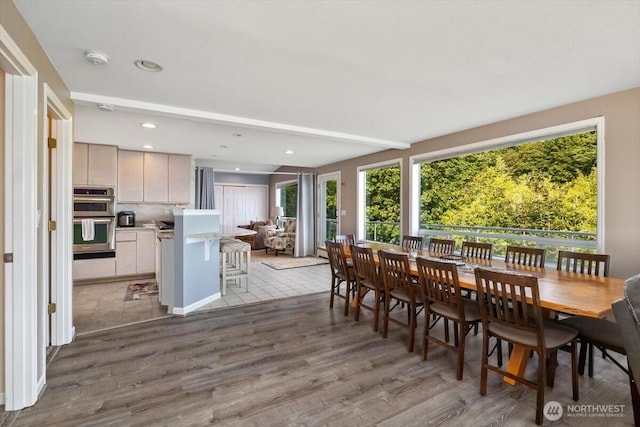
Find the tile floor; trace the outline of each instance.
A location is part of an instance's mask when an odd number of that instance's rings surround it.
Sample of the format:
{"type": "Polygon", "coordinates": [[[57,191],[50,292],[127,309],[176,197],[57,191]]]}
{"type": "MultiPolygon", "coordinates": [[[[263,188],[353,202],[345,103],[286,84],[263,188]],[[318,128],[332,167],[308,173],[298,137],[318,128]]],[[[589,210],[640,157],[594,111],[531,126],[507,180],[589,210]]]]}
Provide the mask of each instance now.
{"type": "MultiPolygon", "coordinates": [[[[235,286],[230,281],[227,287],[227,295],[203,307],[198,311],[205,311],[293,296],[330,291],[330,272],[328,264],[315,266],[276,270],[261,263],[266,259],[275,256],[271,254],[265,255],[264,250],[252,251],[249,285],[249,292],[245,292],[245,286],[235,286]]],[[[132,281],[74,286],[74,324],[78,335],[96,331],[159,318],[167,316],[165,307],[160,306],[157,296],[131,301],[124,301],[126,287],[132,281]]],[[[287,256],[279,253],[278,257],[287,256]]]]}

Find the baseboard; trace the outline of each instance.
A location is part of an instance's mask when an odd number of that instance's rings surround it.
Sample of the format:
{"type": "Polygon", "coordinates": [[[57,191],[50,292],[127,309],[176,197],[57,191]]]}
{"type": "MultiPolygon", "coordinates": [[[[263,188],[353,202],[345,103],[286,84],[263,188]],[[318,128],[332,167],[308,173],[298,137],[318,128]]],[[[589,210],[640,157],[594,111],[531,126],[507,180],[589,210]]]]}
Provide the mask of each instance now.
{"type": "Polygon", "coordinates": [[[208,297],[189,305],[189,306],[181,308],[182,307],[173,307],[172,314],[184,316],[196,310],[201,307],[221,298],[221,293],[220,292],[208,297]]]}

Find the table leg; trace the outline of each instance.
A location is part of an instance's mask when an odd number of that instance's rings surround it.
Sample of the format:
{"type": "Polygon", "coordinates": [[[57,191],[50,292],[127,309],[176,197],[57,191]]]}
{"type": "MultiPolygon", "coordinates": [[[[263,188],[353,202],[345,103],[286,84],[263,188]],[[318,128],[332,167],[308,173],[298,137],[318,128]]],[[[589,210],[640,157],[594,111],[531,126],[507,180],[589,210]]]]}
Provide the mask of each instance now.
{"type": "MultiPolygon", "coordinates": [[[[528,362],[530,350],[526,347],[521,345],[515,344],[512,351],[511,355],[507,364],[506,371],[515,375],[519,376],[523,376],[528,362]]],[[[516,381],[506,376],[502,378],[505,382],[511,385],[515,385],[516,381]]]]}

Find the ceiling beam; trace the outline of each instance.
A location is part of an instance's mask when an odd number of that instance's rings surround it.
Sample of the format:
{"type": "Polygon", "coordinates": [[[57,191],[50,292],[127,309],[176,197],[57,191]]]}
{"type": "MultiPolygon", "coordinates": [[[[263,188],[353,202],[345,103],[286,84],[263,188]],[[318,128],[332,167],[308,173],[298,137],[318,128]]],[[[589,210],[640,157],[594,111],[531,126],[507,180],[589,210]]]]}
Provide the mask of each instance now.
{"type": "Polygon", "coordinates": [[[406,142],[387,140],[358,135],[298,126],[216,113],[207,111],[184,108],[173,106],[99,95],[75,92],[71,92],[71,99],[78,104],[85,105],[107,104],[113,106],[117,109],[124,111],[152,113],[169,117],[194,119],[205,122],[209,122],[289,133],[309,135],[387,148],[400,149],[410,148],[410,143],[406,142]]]}

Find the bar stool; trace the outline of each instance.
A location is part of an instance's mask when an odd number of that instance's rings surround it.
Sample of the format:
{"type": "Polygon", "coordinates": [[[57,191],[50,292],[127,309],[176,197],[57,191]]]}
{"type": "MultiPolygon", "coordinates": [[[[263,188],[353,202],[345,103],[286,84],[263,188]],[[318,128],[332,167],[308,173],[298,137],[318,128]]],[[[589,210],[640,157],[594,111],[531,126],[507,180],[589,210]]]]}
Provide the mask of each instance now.
{"type": "Polygon", "coordinates": [[[222,239],[220,243],[221,261],[222,267],[221,272],[222,292],[222,296],[226,296],[226,291],[227,281],[232,280],[241,287],[243,279],[245,281],[246,291],[249,292],[249,270],[251,251],[251,244],[235,239],[222,239]]]}

